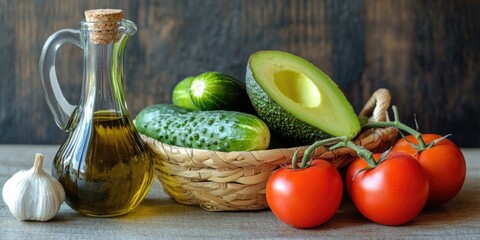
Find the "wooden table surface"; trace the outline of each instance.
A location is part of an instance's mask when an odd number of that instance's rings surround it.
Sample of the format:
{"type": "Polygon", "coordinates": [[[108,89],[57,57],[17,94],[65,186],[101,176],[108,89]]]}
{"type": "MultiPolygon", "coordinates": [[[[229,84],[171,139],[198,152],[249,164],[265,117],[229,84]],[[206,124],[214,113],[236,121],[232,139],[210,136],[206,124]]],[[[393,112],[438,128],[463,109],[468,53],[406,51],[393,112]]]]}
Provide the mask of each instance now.
{"type": "MultiPolygon", "coordinates": [[[[194,206],[180,205],[164,194],[159,183],[155,182],[145,200],[132,212],[123,216],[114,218],[93,218],[80,215],[64,204],[55,218],[48,222],[19,221],[15,219],[4,202],[0,200],[0,239],[167,239],[193,238],[210,239],[240,239],[303,238],[381,239],[404,238],[447,239],[480,239],[480,149],[463,149],[467,164],[467,177],[460,193],[454,200],[437,209],[424,211],[411,222],[404,226],[390,227],[371,223],[360,215],[349,200],[344,200],[337,214],[325,224],[314,229],[306,230],[296,229],[283,224],[268,210],[245,212],[209,212],[194,206]]],[[[4,184],[16,171],[31,168],[35,153],[39,152],[45,155],[44,169],[50,171],[51,162],[59,146],[23,145],[0,145],[0,187],[4,184]]]]}

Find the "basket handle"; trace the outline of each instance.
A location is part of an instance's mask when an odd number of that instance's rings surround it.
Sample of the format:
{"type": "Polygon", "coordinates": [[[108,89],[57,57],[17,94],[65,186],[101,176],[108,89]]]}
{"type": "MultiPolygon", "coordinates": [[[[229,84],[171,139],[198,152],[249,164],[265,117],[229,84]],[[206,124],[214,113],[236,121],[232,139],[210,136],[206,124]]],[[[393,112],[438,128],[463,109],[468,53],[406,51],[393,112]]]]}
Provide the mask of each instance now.
{"type": "Polygon", "coordinates": [[[389,90],[384,88],[380,88],[374,92],[370,98],[365,104],[363,108],[360,113],[361,117],[362,116],[370,117],[370,120],[377,122],[381,122],[389,120],[388,113],[388,109],[390,105],[391,97],[389,90]]]}

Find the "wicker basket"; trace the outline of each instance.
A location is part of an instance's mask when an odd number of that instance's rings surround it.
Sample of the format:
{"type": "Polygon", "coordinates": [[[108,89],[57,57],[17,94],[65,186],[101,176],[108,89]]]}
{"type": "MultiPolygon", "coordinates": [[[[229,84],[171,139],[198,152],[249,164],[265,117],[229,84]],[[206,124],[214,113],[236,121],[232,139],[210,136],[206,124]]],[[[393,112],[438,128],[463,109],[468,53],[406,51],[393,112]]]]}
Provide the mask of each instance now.
{"type": "MultiPolygon", "coordinates": [[[[143,139],[152,149],[156,157],[157,180],[162,184],[164,190],[179,203],[199,206],[204,209],[211,211],[222,211],[255,210],[267,208],[265,193],[266,182],[273,171],[282,165],[290,163],[294,150],[299,149],[299,156],[303,156],[303,152],[308,146],[267,150],[232,152],[221,152],[180,147],[165,144],[143,135],[143,139]]],[[[380,129],[370,129],[359,134],[354,140],[357,145],[362,146],[372,151],[382,151],[390,146],[397,135],[397,130],[393,128],[384,128],[380,129]]],[[[385,89],[379,89],[374,93],[360,113],[361,116],[369,117],[369,121],[384,121],[388,119],[387,111],[390,103],[390,92],[385,89]]],[[[315,150],[314,156],[329,160],[337,167],[343,167],[355,156],[354,152],[347,148],[342,148],[332,151],[322,147],[315,150]]]]}

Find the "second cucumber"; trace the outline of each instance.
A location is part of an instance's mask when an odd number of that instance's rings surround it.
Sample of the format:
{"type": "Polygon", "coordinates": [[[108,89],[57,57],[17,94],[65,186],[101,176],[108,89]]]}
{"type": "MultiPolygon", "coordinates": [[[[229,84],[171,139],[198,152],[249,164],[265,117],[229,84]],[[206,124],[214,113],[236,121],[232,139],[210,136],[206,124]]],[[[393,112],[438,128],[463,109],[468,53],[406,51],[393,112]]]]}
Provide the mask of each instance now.
{"type": "Polygon", "coordinates": [[[195,106],[200,110],[226,110],[239,111],[249,113],[254,113],[253,107],[247,94],[245,84],[239,80],[229,75],[219,72],[206,72],[195,77],[191,84],[190,91],[190,97],[195,106]]]}

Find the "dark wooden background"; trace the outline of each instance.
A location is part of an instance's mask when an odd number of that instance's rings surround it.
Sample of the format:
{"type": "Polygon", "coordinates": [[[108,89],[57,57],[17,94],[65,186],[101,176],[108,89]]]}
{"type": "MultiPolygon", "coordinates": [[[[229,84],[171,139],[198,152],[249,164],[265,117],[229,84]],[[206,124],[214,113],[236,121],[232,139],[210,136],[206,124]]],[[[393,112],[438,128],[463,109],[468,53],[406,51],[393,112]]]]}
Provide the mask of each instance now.
{"type": "MultiPolygon", "coordinates": [[[[55,124],[45,100],[38,72],[38,59],[45,40],[55,31],[64,28],[77,28],[85,10],[95,8],[120,8],[125,10],[126,18],[135,22],[140,30],[127,42],[125,74],[128,107],[133,115],[149,104],[170,101],[171,92],[176,82],[187,76],[213,70],[225,72],[243,80],[247,59],[252,52],[264,49],[284,50],[306,58],[329,74],[345,92],[358,112],[372,92],[379,87],[388,88],[404,122],[414,127],[414,113],[422,131],[442,134],[453,133],[452,139],[463,147],[480,147],[480,39],[480,0],[433,0],[429,1],[403,0],[372,1],[368,0],[229,0],[157,0],[136,1],[116,0],[92,1],[62,0],[0,0],[0,143],[49,144],[62,142],[66,135],[55,124]]],[[[79,47],[65,46],[59,50],[58,73],[65,95],[73,102],[78,101],[81,87],[82,56],[79,47]]]]}

